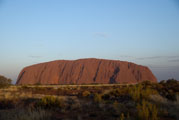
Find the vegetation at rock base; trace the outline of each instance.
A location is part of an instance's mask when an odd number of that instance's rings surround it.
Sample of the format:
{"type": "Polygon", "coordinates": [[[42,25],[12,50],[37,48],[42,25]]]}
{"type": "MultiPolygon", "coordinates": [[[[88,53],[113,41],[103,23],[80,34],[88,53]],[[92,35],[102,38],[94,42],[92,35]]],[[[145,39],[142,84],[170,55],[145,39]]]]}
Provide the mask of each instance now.
{"type": "Polygon", "coordinates": [[[85,85],[20,85],[16,86],[12,85],[9,87],[0,89],[0,120],[68,120],[109,120],[175,120],[179,119],[178,110],[179,112],[179,81],[172,79],[167,80],[158,83],[151,83],[147,81],[138,84],[128,85],[117,84],[85,85]]]}

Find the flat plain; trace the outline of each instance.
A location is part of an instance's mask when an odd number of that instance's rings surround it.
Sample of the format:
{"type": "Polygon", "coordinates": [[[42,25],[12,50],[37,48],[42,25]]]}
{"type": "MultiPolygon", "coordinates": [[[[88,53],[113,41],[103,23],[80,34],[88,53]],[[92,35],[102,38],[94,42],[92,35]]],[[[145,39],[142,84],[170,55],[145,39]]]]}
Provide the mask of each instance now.
{"type": "Polygon", "coordinates": [[[128,120],[175,120],[179,119],[178,113],[179,109],[179,82],[175,80],[168,80],[166,81],[162,81],[159,83],[144,82],[137,84],[102,84],[80,85],[13,85],[0,89],[0,119],[3,120],[68,120],[128,120]]]}

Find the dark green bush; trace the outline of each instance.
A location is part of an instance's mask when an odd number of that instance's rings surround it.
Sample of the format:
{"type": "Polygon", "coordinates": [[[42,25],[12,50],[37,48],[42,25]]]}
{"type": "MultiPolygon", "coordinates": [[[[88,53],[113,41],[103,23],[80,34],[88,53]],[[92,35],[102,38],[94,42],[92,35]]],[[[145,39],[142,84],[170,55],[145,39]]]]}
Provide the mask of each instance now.
{"type": "Polygon", "coordinates": [[[168,100],[175,101],[178,99],[176,97],[179,92],[179,81],[178,81],[174,79],[167,79],[169,80],[164,80],[159,83],[156,88],[161,96],[162,96],[168,99],[168,100]]]}

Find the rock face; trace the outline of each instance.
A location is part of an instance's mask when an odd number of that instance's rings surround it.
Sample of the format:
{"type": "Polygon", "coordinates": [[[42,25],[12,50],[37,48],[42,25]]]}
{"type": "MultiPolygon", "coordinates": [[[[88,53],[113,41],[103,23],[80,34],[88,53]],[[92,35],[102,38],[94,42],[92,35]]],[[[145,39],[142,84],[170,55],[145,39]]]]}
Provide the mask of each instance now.
{"type": "Polygon", "coordinates": [[[128,62],[113,60],[96,59],[91,58],[91,59],[68,60],[60,60],[49,62],[29,66],[23,69],[20,73],[17,80],[16,84],[82,84],[101,83],[105,84],[112,83],[136,83],[148,80],[149,81],[153,82],[157,82],[156,78],[152,73],[147,67],[128,62]]]}

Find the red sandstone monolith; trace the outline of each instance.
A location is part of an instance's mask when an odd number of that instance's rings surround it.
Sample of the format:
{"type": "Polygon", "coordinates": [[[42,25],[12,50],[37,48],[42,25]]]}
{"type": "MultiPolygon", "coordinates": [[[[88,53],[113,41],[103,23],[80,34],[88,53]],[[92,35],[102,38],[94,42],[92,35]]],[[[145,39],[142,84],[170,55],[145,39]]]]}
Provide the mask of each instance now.
{"type": "Polygon", "coordinates": [[[26,67],[21,71],[18,77],[16,84],[90,84],[97,83],[101,84],[116,83],[129,83],[127,84],[134,83],[138,83],[144,81],[158,82],[157,81],[157,80],[148,67],[143,66],[128,62],[116,60],[112,60],[96,59],[90,58],[92,59],[67,60],[60,60],[43,63],[38,64],[26,67]]]}

